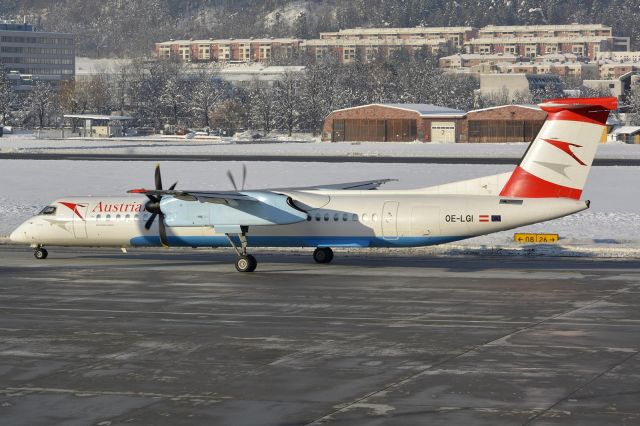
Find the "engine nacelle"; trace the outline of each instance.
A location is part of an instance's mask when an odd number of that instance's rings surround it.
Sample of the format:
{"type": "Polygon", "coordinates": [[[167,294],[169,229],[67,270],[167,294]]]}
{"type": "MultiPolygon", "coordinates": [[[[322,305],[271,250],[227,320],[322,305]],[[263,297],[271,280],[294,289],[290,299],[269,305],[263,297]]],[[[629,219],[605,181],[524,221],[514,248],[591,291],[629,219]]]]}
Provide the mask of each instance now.
{"type": "Polygon", "coordinates": [[[172,227],[211,226],[221,226],[236,225],[245,226],[268,225],[282,225],[305,221],[307,217],[307,213],[295,207],[290,198],[286,195],[268,192],[250,191],[244,191],[241,193],[253,198],[253,200],[233,200],[228,203],[223,203],[192,201],[183,200],[170,196],[163,197],[160,204],[161,211],[165,214],[165,224],[172,227]]]}

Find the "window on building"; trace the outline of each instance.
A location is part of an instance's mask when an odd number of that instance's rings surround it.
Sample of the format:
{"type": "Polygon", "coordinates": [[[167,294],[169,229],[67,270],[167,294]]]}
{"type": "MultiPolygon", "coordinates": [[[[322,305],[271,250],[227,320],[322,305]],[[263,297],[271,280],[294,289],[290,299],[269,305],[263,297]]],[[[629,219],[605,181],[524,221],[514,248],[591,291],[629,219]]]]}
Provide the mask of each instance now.
{"type": "Polygon", "coordinates": [[[350,62],[355,60],[356,58],[356,51],[355,47],[345,47],[343,50],[343,61],[346,62],[350,62]]]}

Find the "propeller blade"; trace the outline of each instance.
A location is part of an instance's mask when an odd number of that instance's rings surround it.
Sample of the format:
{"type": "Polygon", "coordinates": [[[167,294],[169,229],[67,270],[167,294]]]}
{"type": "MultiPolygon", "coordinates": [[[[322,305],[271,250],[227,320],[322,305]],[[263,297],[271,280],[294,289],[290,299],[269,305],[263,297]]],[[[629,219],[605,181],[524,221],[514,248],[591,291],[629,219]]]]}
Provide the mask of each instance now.
{"type": "Polygon", "coordinates": [[[169,189],[170,190],[174,190],[177,185],[178,182],[177,181],[173,183],[169,189]]]}
{"type": "Polygon", "coordinates": [[[159,198],[154,195],[145,194],[152,203],[157,203],[161,200],[159,198]]]}
{"type": "Polygon", "coordinates": [[[169,247],[169,246],[166,235],[166,230],[164,222],[164,216],[161,212],[160,214],[159,223],[159,233],[161,244],[165,247],[169,247]]]}
{"type": "Polygon", "coordinates": [[[230,170],[228,170],[227,173],[227,175],[233,186],[236,191],[238,190],[238,188],[232,174],[230,170]]]}
{"type": "Polygon", "coordinates": [[[157,215],[157,213],[153,213],[150,217],[146,222],[145,225],[145,229],[148,230],[150,229],[157,215]]]}
{"type": "Polygon", "coordinates": [[[162,190],[162,182],[161,177],[160,166],[158,163],[155,170],[155,182],[156,190],[162,190]]]}
{"type": "Polygon", "coordinates": [[[242,168],[242,184],[241,189],[244,190],[245,188],[246,179],[247,175],[247,171],[246,164],[243,163],[242,168]]]}

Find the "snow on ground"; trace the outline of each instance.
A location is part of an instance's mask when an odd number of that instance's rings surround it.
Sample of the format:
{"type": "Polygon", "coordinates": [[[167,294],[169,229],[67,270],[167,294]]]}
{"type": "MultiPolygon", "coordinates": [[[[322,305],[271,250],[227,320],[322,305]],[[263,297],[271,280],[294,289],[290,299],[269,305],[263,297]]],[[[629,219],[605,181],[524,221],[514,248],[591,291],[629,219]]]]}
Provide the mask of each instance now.
{"type": "MultiPolygon", "coordinates": [[[[103,162],[16,160],[0,160],[0,175],[2,182],[0,193],[0,237],[6,237],[20,223],[55,198],[73,195],[124,195],[128,189],[143,186],[148,187],[153,185],[154,162],[103,162]]],[[[567,251],[566,247],[580,247],[581,252],[617,253],[631,253],[640,257],[640,198],[635,196],[640,167],[593,167],[583,198],[592,200],[591,209],[572,216],[521,228],[517,232],[547,232],[560,234],[563,248],[545,249],[562,253],[567,251]]],[[[377,178],[395,178],[400,180],[384,185],[386,189],[403,188],[415,188],[510,171],[513,166],[473,165],[331,163],[287,163],[275,162],[249,162],[247,188],[263,188],[363,180],[377,178]]],[[[239,177],[242,164],[238,162],[166,162],[161,164],[164,182],[168,184],[177,180],[180,188],[228,190],[232,188],[226,176],[226,170],[231,169],[239,177]]],[[[446,246],[445,250],[469,250],[480,247],[524,253],[512,240],[514,231],[506,231],[446,246]]]]}
{"type": "MultiPolygon", "coordinates": [[[[88,140],[84,139],[46,140],[35,139],[29,133],[0,137],[0,152],[39,153],[91,153],[127,154],[226,155],[289,155],[324,156],[322,155],[413,157],[498,157],[521,158],[528,144],[524,143],[474,144],[397,143],[364,142],[360,143],[328,143],[310,139],[308,135],[293,135],[292,140],[306,138],[304,142],[288,142],[286,137],[281,137],[282,141],[274,142],[228,139],[220,141],[198,141],[191,139],[162,138],[157,136],[129,138],[99,139],[88,140]]],[[[640,145],[614,144],[604,144],[598,149],[597,158],[640,158],[640,145]]]]}

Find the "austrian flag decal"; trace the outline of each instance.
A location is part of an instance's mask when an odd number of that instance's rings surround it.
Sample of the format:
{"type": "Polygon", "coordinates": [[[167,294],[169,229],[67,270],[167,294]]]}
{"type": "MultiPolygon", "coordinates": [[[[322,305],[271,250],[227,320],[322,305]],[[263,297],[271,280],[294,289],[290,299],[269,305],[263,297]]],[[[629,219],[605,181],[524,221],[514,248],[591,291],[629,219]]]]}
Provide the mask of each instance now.
{"type": "Polygon", "coordinates": [[[501,215],[479,215],[479,222],[501,222],[501,215]]]}

